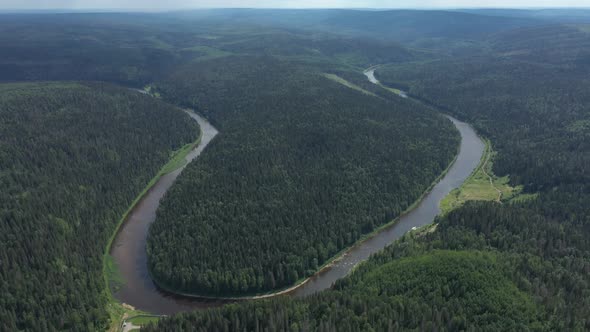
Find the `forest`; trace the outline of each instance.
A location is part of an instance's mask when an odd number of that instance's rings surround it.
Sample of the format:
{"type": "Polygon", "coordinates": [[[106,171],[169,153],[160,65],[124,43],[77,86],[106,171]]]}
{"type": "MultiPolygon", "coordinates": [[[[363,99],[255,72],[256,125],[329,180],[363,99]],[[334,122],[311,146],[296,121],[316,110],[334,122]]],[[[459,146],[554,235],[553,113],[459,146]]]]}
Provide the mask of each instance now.
{"type": "Polygon", "coordinates": [[[0,331],[99,331],[114,326],[108,309],[113,300],[104,282],[103,265],[105,248],[125,210],[177,149],[199,137],[199,127],[176,107],[194,108],[221,131],[204,154],[188,166],[164,199],[148,238],[149,267],[157,283],[171,290],[210,295],[241,295],[271,292],[300,281],[364,235],[397,217],[422,194],[456,155],[459,136],[442,112],[472,124],[493,145],[493,173],[510,178],[510,185],[523,187],[523,193],[508,202],[470,202],[438,218],[433,225],[410,233],[364,263],[330,289],[305,298],[279,297],[271,300],[244,302],[171,316],[141,329],[148,331],[360,331],[434,330],[441,331],[583,331],[590,330],[590,115],[589,105],[590,15],[588,11],[366,11],[215,10],[163,13],[0,14],[0,173],[0,331]],[[404,100],[367,81],[361,70],[376,65],[376,77],[386,86],[406,90],[411,98],[404,100]],[[364,94],[325,77],[332,73],[371,93],[364,94]],[[127,89],[147,87],[155,99],[127,89]]]}
{"type": "Polygon", "coordinates": [[[185,98],[178,100],[199,110],[220,127],[221,137],[203,158],[188,167],[162,202],[157,219],[150,229],[147,248],[150,270],[155,281],[163,287],[177,291],[202,295],[230,295],[253,294],[283,288],[309,276],[336,254],[376,228],[396,218],[414,202],[447,167],[457,152],[459,137],[451,122],[430,110],[407,100],[386,101],[357,92],[325,78],[313,68],[263,57],[227,57],[184,68],[160,86],[163,95],[170,96],[173,92],[185,98]]]}
{"type": "Polygon", "coordinates": [[[528,207],[471,202],[442,218],[437,219],[435,225],[410,234],[359,266],[352,274],[336,283],[332,289],[304,299],[286,297],[270,300],[228,305],[221,308],[182,314],[160,320],[158,324],[144,327],[145,331],[266,331],[413,331],[417,330],[460,331],[504,331],[509,330],[528,331],[583,331],[589,328],[588,240],[578,234],[584,229],[579,225],[563,225],[561,221],[538,214],[531,215],[528,207]]]}
{"type": "Polygon", "coordinates": [[[590,329],[590,255],[589,239],[590,229],[588,165],[590,161],[588,92],[588,60],[590,36],[585,26],[548,25],[541,27],[530,27],[497,33],[484,40],[485,49],[475,44],[469,56],[424,60],[386,65],[377,69],[377,78],[386,85],[404,89],[413,97],[473,124],[481,134],[490,139],[497,154],[492,170],[500,176],[509,175],[511,184],[525,186],[522,198],[500,204],[491,202],[471,202],[436,220],[435,225],[411,234],[359,266],[352,274],[336,283],[332,289],[304,299],[283,298],[228,306],[203,312],[193,312],[164,319],[145,330],[171,331],[178,327],[189,331],[220,330],[238,331],[285,330],[295,331],[422,330],[490,330],[584,331],[590,329]]]}
{"type": "Polygon", "coordinates": [[[105,330],[109,319],[106,309],[108,299],[103,275],[103,257],[105,246],[123,213],[134,198],[168,160],[172,152],[197,138],[200,130],[184,113],[169,105],[155,101],[136,92],[101,83],[20,83],[0,85],[0,184],[3,189],[0,196],[0,331],[105,330]]]}
{"type": "MultiPolygon", "coordinates": [[[[198,19],[198,12],[187,15],[130,14],[2,14],[0,25],[0,68],[3,82],[60,80],[56,83],[3,84],[2,112],[14,118],[3,117],[2,150],[2,178],[5,183],[1,247],[2,267],[1,330],[102,330],[113,322],[106,308],[110,299],[102,275],[102,255],[119,219],[128,206],[175,150],[195,138],[199,131],[194,124],[185,124],[186,116],[160,101],[99,81],[104,81],[137,88],[147,85],[172,104],[194,107],[222,129],[230,145],[244,142],[240,138],[261,138],[278,152],[287,141],[293,151],[300,144],[312,145],[318,140],[328,139],[322,149],[334,147],[337,139],[351,135],[353,119],[363,120],[365,132],[380,127],[379,121],[408,118],[409,104],[395,110],[395,117],[373,107],[373,118],[360,119],[360,102],[340,119],[336,117],[336,106],[326,118],[318,111],[324,102],[343,103],[350,100],[349,89],[323,78],[323,69],[363,81],[357,70],[373,62],[392,62],[405,61],[421,55],[397,44],[325,33],[314,33],[198,19]],[[249,77],[277,95],[263,99],[271,103],[255,120],[275,123],[256,137],[256,130],[231,132],[248,120],[246,116],[230,121],[235,108],[223,98],[224,89],[208,101],[209,93],[239,77],[230,75],[210,82],[194,82],[196,73],[206,69],[202,63],[224,66],[257,67],[249,77]],[[336,94],[329,99],[310,101],[321,92],[306,90],[298,94],[304,101],[291,98],[289,109],[265,120],[289,89],[296,89],[305,81],[323,86],[321,91],[336,94]],[[269,60],[274,80],[295,68],[302,67],[282,81],[294,80],[276,87],[272,80],[263,80],[264,62],[269,60]],[[340,127],[328,130],[319,137],[305,137],[319,126],[313,120],[340,120],[340,127]],[[281,131],[277,121],[289,121],[290,135],[298,135],[296,141],[289,141],[283,133],[275,143],[271,135],[281,131]],[[293,108],[306,105],[311,107],[304,122],[298,123],[293,108]],[[34,191],[40,191],[35,201],[30,198],[34,191]],[[139,117],[131,117],[130,111],[138,112],[139,117]],[[33,135],[41,130],[47,135],[33,135]]],[[[412,156],[422,158],[424,165],[412,169],[425,178],[407,177],[404,186],[414,191],[395,194],[399,201],[393,209],[383,206],[373,208],[376,217],[352,222],[346,233],[322,235],[332,240],[316,244],[323,252],[309,254],[325,260],[348,243],[409,204],[446,165],[456,151],[457,136],[449,122],[422,107],[420,121],[431,127],[439,127],[447,150],[433,151],[437,160],[415,150],[427,146],[417,141],[412,156]]],[[[356,145],[345,146],[330,160],[319,159],[318,150],[312,155],[325,172],[349,149],[371,141],[359,136],[356,145]]],[[[319,263],[296,257],[297,265],[286,278],[301,277],[319,263]]],[[[253,103],[261,94],[254,89],[227,101],[253,103]]],[[[375,164],[364,163],[374,172],[367,175],[375,188],[388,186],[390,197],[393,183],[377,183],[375,164]]],[[[281,163],[304,162],[283,149],[281,163]]],[[[393,133],[385,133],[383,127],[380,139],[392,138],[393,133]]],[[[257,114],[252,105],[244,105],[250,115],[257,114]]],[[[225,138],[219,137],[220,150],[225,148],[225,138]]],[[[394,146],[388,151],[411,151],[394,146]]],[[[252,129],[254,124],[250,121],[245,128],[252,129]]],[[[258,160],[248,159],[241,162],[254,163],[258,160]]],[[[389,128],[400,127],[390,121],[389,128]]],[[[222,73],[209,73],[209,78],[222,73]]],[[[275,174],[275,184],[281,175],[275,174]]],[[[239,90],[235,84],[231,92],[239,90]]]]}

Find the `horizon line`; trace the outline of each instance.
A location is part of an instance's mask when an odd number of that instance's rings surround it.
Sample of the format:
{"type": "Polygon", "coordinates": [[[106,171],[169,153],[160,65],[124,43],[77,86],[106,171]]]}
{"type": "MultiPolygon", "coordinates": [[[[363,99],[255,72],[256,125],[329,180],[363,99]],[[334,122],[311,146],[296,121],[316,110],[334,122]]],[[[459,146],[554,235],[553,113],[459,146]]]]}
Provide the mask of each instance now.
{"type": "Polygon", "coordinates": [[[527,11],[544,10],[558,10],[560,9],[573,10],[577,9],[590,10],[590,6],[576,6],[569,7],[557,6],[553,7],[549,6],[539,7],[488,7],[484,6],[462,7],[445,7],[441,6],[439,7],[186,7],[164,8],[142,8],[138,7],[124,8],[58,8],[60,7],[35,9],[25,8],[0,8],[0,13],[6,12],[17,13],[29,13],[34,12],[38,13],[47,12],[64,12],[62,13],[75,12],[92,13],[109,12],[113,13],[117,12],[124,13],[144,13],[148,12],[155,13],[161,13],[183,11],[214,10],[385,10],[412,10],[435,11],[460,10],[523,10],[527,11]]]}

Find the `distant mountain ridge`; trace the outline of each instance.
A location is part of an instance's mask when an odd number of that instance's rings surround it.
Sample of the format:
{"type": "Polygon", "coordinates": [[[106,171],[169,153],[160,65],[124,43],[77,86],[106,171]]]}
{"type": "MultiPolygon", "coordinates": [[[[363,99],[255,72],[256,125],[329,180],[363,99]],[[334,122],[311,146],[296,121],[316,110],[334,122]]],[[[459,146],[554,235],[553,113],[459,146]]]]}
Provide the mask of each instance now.
{"type": "Polygon", "coordinates": [[[213,10],[175,13],[182,17],[205,17],[212,20],[221,19],[230,19],[235,22],[248,23],[263,25],[281,25],[287,27],[302,29],[343,33],[356,36],[362,36],[399,41],[407,41],[422,38],[451,38],[468,39],[511,29],[545,24],[545,21],[523,15],[517,17],[497,16],[458,11],[428,10],[363,10],[341,9],[322,9],[318,10],[304,9],[287,10],[283,9],[217,9],[213,10]]]}

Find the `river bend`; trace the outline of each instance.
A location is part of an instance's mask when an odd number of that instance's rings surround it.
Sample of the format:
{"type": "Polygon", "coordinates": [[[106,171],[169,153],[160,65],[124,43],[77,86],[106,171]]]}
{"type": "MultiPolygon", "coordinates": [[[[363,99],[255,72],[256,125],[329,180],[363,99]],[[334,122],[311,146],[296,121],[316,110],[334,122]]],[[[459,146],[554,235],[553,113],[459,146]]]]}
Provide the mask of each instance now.
{"type": "MultiPolygon", "coordinates": [[[[111,253],[118,265],[124,280],[124,285],[113,294],[116,298],[141,310],[157,314],[168,314],[221,305],[230,301],[186,297],[172,294],[159,289],[150,278],[147,267],[146,242],[149,226],[155,220],[157,208],[161,199],[184,168],[164,175],[139,202],[130,214],[118,233],[111,249],[111,253]]],[[[459,187],[477,167],[484,152],[485,145],[470,125],[448,116],[461,135],[459,152],[453,164],[441,180],[428,192],[414,209],[401,216],[397,222],[348,250],[338,259],[298,287],[294,288],[289,294],[298,297],[306,296],[328,288],[337,280],[349,273],[353,267],[398,239],[414,228],[429,225],[440,212],[439,203],[452,190],[459,187]]],[[[193,112],[187,113],[201,125],[202,141],[186,158],[188,162],[198,157],[204,149],[217,134],[217,130],[204,119],[193,112]]],[[[372,69],[364,72],[372,83],[379,84],[372,69]]]]}

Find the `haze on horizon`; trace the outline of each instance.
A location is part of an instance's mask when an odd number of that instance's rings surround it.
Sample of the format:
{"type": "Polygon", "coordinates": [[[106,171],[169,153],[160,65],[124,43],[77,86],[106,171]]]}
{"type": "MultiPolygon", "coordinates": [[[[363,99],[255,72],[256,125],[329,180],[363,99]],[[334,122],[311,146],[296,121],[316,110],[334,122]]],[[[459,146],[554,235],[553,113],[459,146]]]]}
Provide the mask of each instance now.
{"type": "Polygon", "coordinates": [[[394,1],[390,0],[364,0],[360,1],[342,0],[170,0],[166,1],[156,0],[1,0],[0,5],[0,10],[42,10],[61,9],[76,10],[99,9],[126,9],[149,10],[161,10],[211,8],[365,8],[418,9],[467,8],[571,8],[590,7],[590,0],[567,0],[563,1],[549,0],[519,0],[515,1],[505,0],[428,0],[421,1],[409,0],[394,1]]]}

